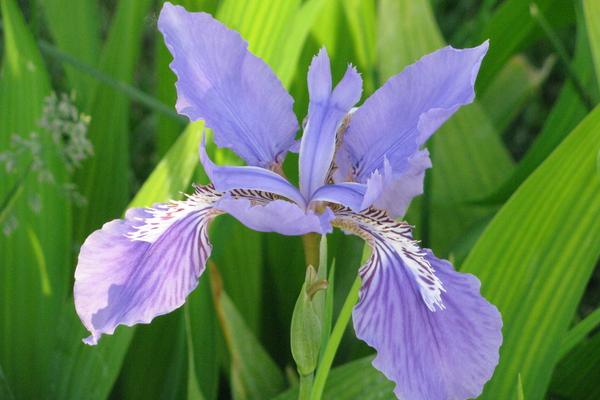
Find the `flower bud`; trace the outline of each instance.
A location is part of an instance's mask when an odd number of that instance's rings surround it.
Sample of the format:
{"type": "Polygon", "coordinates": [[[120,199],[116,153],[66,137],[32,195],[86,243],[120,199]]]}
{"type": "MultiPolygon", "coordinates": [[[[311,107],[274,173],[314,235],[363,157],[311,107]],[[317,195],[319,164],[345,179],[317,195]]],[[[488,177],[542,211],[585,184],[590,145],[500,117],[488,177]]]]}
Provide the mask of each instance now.
{"type": "Polygon", "coordinates": [[[321,339],[322,322],[321,324],[320,314],[316,308],[317,306],[313,300],[314,293],[326,288],[326,281],[319,280],[315,269],[310,265],[308,266],[305,281],[295,306],[291,324],[291,346],[292,354],[297,366],[298,372],[303,376],[312,374],[316,368],[318,362],[321,339]]]}

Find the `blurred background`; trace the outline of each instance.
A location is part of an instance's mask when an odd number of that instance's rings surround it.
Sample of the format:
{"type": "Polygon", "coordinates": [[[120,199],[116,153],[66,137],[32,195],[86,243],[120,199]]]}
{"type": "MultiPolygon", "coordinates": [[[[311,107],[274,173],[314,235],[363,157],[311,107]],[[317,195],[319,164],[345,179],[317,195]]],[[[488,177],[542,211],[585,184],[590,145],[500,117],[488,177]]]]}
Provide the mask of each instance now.
{"type": "MultiPolygon", "coordinates": [[[[171,58],[155,25],[162,1],[138,0],[0,0],[2,65],[0,87],[0,399],[294,399],[297,378],[289,347],[290,317],[304,278],[306,264],[301,238],[255,233],[225,215],[211,227],[213,274],[206,273],[184,307],[145,326],[118,328],[114,336],[104,338],[96,348],[81,344],[86,334],[74,311],[72,296],[73,273],[80,244],[90,233],[131,206],[145,206],[189,193],[192,182],[207,182],[196,157],[203,122],[189,124],[175,113],[175,77],[168,67],[171,58]]],[[[306,71],[313,55],[325,44],[338,80],[350,61],[361,71],[365,85],[363,100],[390,77],[422,56],[447,44],[467,48],[490,38],[490,49],[477,80],[477,100],[446,123],[428,144],[435,167],[427,173],[425,194],[414,201],[406,218],[416,229],[416,236],[439,256],[451,259],[459,269],[479,275],[483,293],[503,313],[505,338],[499,366],[482,399],[600,399],[600,290],[597,264],[600,253],[600,111],[596,109],[600,71],[600,1],[592,0],[310,0],[265,1],[257,0],[178,0],[189,10],[208,11],[249,40],[249,49],[269,63],[296,100],[295,110],[300,121],[307,111],[306,71]]],[[[352,327],[347,329],[324,392],[327,399],[392,399],[393,385],[369,365],[373,351],[354,338],[352,327]]],[[[334,321],[359,267],[364,242],[337,232],[328,238],[328,265],[336,270],[332,281],[334,321]]],[[[218,163],[240,163],[233,154],[210,145],[211,156],[218,163]]],[[[289,155],[285,174],[297,180],[297,156],[289,155]]]]}

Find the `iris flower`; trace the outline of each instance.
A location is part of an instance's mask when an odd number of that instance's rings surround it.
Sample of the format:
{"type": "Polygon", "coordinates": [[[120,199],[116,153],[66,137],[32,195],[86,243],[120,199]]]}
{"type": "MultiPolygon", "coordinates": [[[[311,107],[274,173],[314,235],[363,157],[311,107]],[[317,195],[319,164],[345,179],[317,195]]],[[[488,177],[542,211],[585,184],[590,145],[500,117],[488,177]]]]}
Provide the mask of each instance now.
{"type": "Polygon", "coordinates": [[[90,235],[82,246],[75,275],[74,297],[78,315],[91,334],[84,342],[95,345],[102,334],[112,334],[117,326],[151,322],[154,317],[176,310],[197,285],[211,251],[207,230],[210,221],[226,212],[251,229],[288,235],[327,234],[335,227],[364,239],[372,249],[371,258],[360,268],[361,286],[358,303],[352,312],[355,334],[378,352],[372,364],[396,384],[394,393],[402,399],[464,399],[478,396],[498,362],[502,322],[498,310],[480,295],[480,282],[472,275],[456,272],[450,262],[436,258],[430,250],[420,248],[407,223],[396,219],[403,215],[412,198],[423,192],[424,171],[432,165],[424,143],[451,115],[474,99],[474,82],[489,43],[463,50],[446,47],[426,56],[393,77],[357,108],[353,108],[361,98],[362,80],[355,67],[349,66],[340,82],[333,86],[328,55],[324,48],[313,59],[308,71],[309,109],[300,143],[294,138],[299,128],[292,107],[294,101],[265,62],[249,52],[242,37],[205,13],[191,13],[180,7],[165,3],[157,24],[174,59],[170,66],[177,76],[177,111],[193,121],[202,119],[213,131],[216,145],[229,148],[246,161],[247,166],[218,166],[209,159],[202,142],[199,156],[212,184],[197,187],[185,200],[128,210],[124,219],[111,221],[90,235]],[[282,175],[282,164],[289,151],[299,151],[299,190],[282,175]]]}

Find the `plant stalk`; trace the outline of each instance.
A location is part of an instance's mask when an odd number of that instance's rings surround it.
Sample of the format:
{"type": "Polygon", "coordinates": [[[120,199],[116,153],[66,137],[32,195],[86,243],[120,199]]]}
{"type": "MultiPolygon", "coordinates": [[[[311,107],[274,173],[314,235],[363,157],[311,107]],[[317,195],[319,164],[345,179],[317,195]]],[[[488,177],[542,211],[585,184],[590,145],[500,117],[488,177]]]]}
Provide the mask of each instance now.
{"type": "Polygon", "coordinates": [[[311,398],[311,394],[313,386],[314,378],[314,374],[310,373],[312,374],[306,375],[300,375],[299,391],[299,395],[298,400],[308,400],[311,398]]]}

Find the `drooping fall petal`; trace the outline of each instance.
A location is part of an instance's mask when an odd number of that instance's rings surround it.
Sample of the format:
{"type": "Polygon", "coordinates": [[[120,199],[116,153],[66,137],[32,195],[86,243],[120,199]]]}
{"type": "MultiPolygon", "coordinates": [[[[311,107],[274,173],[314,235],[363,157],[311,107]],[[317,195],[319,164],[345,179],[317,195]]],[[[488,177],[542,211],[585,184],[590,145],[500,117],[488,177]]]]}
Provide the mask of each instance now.
{"type": "Polygon", "coordinates": [[[396,384],[395,393],[400,399],[423,400],[467,399],[477,397],[493,373],[499,357],[498,351],[502,341],[502,321],[498,310],[480,295],[480,282],[473,275],[456,272],[449,262],[438,259],[428,250],[420,249],[410,235],[410,228],[406,223],[394,221],[381,210],[372,209],[356,214],[346,210],[335,210],[337,218],[333,224],[362,236],[372,247],[372,256],[360,270],[362,284],[358,302],[353,311],[353,321],[357,336],[378,351],[372,364],[396,384]]]}

